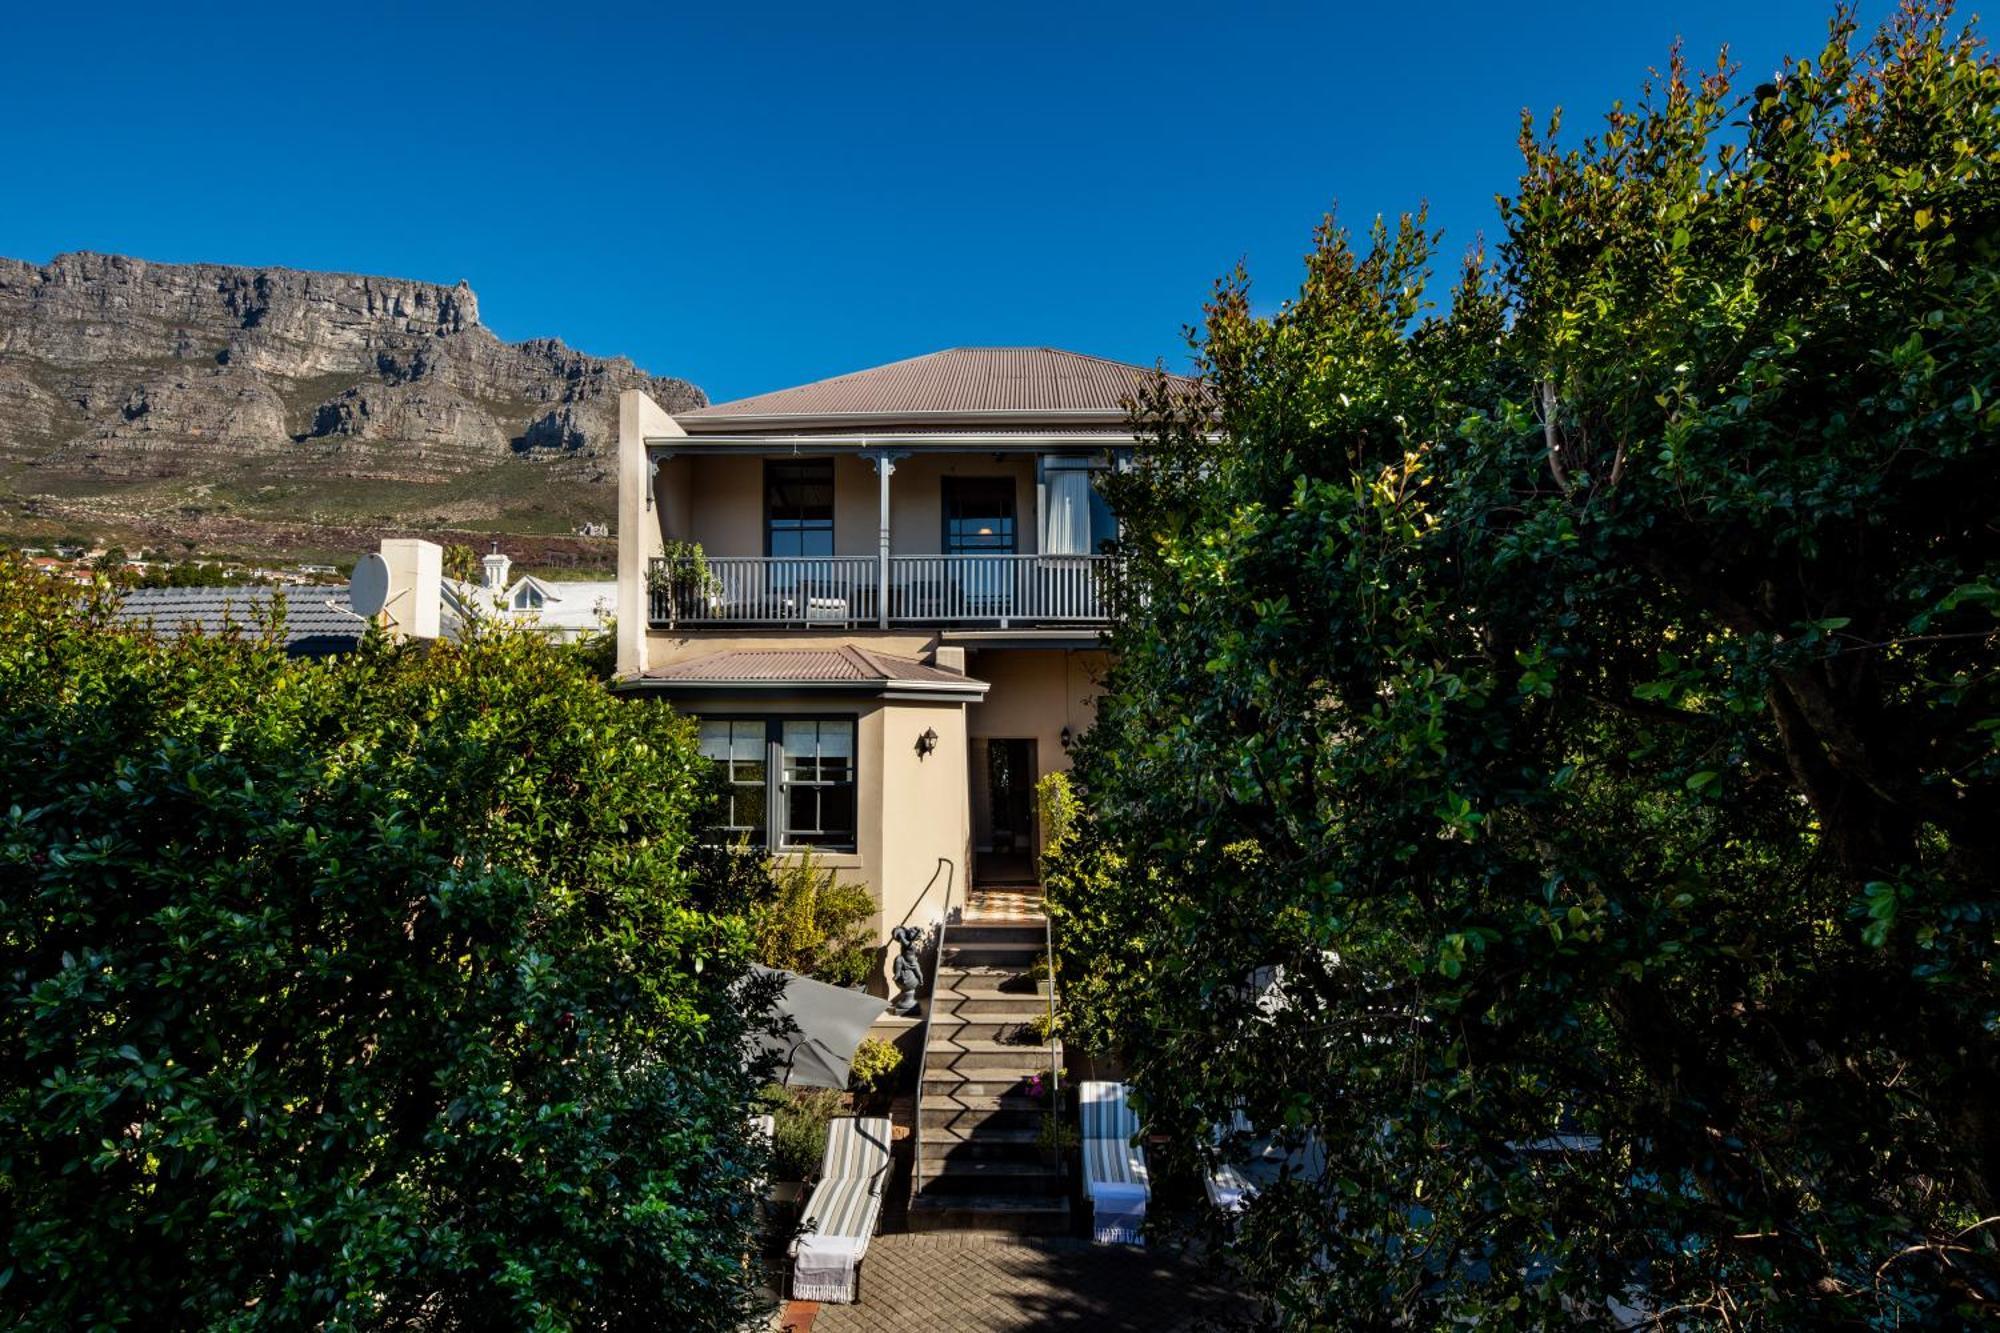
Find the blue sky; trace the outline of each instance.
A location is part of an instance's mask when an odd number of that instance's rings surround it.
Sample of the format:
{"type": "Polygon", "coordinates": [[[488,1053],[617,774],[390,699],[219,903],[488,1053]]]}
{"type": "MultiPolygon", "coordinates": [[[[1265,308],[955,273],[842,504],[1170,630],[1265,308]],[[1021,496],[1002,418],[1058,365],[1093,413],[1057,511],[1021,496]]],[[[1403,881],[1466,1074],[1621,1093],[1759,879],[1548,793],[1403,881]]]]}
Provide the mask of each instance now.
{"type": "Polygon", "coordinates": [[[1495,221],[1493,194],[1512,188],[1518,112],[1564,105],[1575,127],[1632,93],[1677,35],[1703,60],[1726,40],[1752,82],[1824,40],[1825,0],[1341,5],[962,5],[550,5],[259,7],[16,6],[7,24],[16,59],[0,87],[0,148],[9,167],[0,201],[0,255],[39,261],[66,250],[377,273],[474,285],[486,324],[506,338],[547,336],[694,380],[719,401],[953,345],[1036,343],[1142,362],[1185,363],[1182,336],[1217,275],[1246,259],[1265,303],[1287,294],[1316,218],[1332,204],[1355,226],[1428,200],[1452,256],[1495,221]]]}

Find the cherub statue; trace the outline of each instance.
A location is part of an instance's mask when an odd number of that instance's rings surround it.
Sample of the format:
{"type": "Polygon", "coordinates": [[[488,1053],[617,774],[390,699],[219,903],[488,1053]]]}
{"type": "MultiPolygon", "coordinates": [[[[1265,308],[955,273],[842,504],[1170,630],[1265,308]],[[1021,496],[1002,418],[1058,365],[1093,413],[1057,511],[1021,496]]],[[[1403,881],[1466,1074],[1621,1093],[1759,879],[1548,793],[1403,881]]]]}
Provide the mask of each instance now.
{"type": "Polygon", "coordinates": [[[894,964],[892,974],[899,991],[891,1006],[891,1011],[903,1017],[914,1013],[918,1006],[918,994],[923,982],[922,964],[917,951],[918,944],[926,933],[918,927],[905,925],[891,931],[892,940],[900,946],[900,952],[894,964]]]}

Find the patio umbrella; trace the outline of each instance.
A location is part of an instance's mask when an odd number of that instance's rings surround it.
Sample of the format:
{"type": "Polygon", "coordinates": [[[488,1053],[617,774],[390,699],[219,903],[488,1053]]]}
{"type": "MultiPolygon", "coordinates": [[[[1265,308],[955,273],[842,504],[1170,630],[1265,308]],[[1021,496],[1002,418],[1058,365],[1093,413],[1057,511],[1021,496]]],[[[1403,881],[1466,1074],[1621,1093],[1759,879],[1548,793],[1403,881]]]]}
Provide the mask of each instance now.
{"type": "Polygon", "coordinates": [[[761,1034],[752,1055],[769,1052],[777,1055],[776,1078],[785,1085],[843,1089],[847,1087],[850,1067],[858,1045],[887,1006],[887,1000],[863,992],[830,985],[797,974],[753,965],[752,971],[762,978],[780,978],[784,986],[773,1007],[779,1016],[791,1019],[781,1034],[761,1034]]]}

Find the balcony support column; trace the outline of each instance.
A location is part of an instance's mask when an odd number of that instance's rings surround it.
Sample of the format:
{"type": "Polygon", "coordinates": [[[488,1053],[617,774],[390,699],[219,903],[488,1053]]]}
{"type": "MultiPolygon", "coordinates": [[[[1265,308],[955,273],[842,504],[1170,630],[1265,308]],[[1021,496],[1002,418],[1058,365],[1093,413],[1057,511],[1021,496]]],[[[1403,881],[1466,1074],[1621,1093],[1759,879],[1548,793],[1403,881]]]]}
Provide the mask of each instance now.
{"type": "Polygon", "coordinates": [[[873,450],[861,454],[874,464],[879,480],[878,576],[878,628],[889,628],[890,563],[891,543],[891,481],[896,462],[908,456],[907,451],[873,450]]]}

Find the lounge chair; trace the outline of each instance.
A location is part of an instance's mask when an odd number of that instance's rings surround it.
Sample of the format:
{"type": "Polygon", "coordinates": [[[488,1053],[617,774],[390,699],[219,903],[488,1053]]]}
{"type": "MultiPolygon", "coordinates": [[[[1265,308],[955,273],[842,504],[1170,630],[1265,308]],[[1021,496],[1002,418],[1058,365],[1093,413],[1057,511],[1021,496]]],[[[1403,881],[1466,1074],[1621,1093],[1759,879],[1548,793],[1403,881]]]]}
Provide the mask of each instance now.
{"type": "Polygon", "coordinates": [[[1090,1081],[1078,1084],[1086,1192],[1092,1207],[1092,1237],[1098,1244],[1143,1244],[1143,1226],[1149,1194],[1149,1178],[1143,1148],[1135,1142],[1139,1127],[1123,1083],[1090,1081]]]}
{"type": "Polygon", "coordinates": [[[805,1231],[793,1242],[792,1298],[831,1303],[852,1303],[858,1300],[860,1267],[877,1222],[890,1164],[891,1122],[887,1117],[858,1118],[842,1117],[831,1120],[821,1176],[804,1208],[805,1231]]]}
{"type": "Polygon", "coordinates": [[[1211,1205],[1224,1212],[1237,1213],[1246,1207],[1262,1189],[1287,1174],[1312,1182],[1326,1173],[1325,1146],[1316,1133],[1308,1133],[1298,1146],[1288,1148],[1274,1135],[1259,1135],[1240,1109],[1233,1112],[1229,1126],[1216,1126],[1215,1139],[1219,1149],[1231,1139],[1248,1143],[1248,1156],[1241,1164],[1223,1158],[1204,1178],[1204,1188],[1211,1205]]]}

